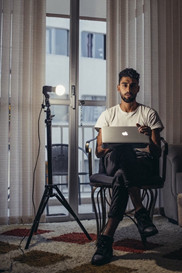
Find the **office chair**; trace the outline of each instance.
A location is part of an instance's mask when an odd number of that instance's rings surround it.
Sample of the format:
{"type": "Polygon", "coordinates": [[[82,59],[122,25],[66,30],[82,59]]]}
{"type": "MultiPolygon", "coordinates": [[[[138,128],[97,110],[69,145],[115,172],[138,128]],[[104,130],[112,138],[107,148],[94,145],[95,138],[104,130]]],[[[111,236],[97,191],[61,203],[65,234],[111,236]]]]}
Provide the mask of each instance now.
{"type": "MultiPolygon", "coordinates": [[[[108,176],[104,173],[102,165],[102,157],[99,161],[99,172],[93,174],[92,166],[93,158],[93,154],[90,145],[91,141],[96,141],[97,137],[86,142],[85,148],[88,155],[89,172],[89,176],[91,189],[91,195],[93,207],[95,213],[97,230],[97,238],[101,234],[105,227],[107,215],[106,214],[108,205],[109,207],[112,193],[112,184],[114,177],[108,176]]],[[[158,194],[158,189],[162,189],[165,181],[166,167],[166,159],[168,151],[168,145],[166,141],[161,137],[162,146],[162,150],[161,157],[159,161],[161,164],[160,169],[158,165],[158,174],[153,176],[147,180],[147,185],[141,187],[141,191],[142,203],[145,199],[145,207],[148,211],[151,218],[152,219],[158,194]],[[152,185],[154,180],[156,185],[152,185]]],[[[132,215],[133,210],[125,211],[125,216],[129,217],[135,224],[137,227],[137,223],[132,215]]],[[[142,241],[145,247],[146,242],[146,238],[140,234],[142,241]]]]}

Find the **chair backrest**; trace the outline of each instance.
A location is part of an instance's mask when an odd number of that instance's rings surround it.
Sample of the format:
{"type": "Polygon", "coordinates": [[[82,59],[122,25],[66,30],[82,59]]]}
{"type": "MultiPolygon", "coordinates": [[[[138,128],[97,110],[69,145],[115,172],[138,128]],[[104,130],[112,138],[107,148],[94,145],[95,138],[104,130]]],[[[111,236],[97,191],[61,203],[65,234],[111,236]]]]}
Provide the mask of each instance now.
{"type": "MultiPolygon", "coordinates": [[[[68,175],[68,153],[69,145],[67,144],[52,144],[52,175],[55,176],[59,176],[68,175]]],[[[80,147],[78,147],[78,151],[82,152],[84,156],[85,154],[87,158],[87,155],[84,149],[80,147]]]]}
{"type": "Polygon", "coordinates": [[[55,175],[67,175],[68,173],[68,144],[52,144],[52,174],[55,175]]]}

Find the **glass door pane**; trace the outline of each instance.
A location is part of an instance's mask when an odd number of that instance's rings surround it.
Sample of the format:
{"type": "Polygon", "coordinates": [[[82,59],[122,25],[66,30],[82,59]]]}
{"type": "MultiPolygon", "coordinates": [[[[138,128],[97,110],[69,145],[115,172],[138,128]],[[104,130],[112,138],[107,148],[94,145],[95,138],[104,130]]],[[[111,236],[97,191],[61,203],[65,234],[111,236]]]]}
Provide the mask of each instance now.
{"type": "MultiPolygon", "coordinates": [[[[56,17],[64,7],[64,3],[68,3],[70,1],[54,0],[58,8],[53,12],[52,0],[47,0],[49,11],[49,17],[47,17],[46,38],[46,85],[55,86],[60,84],[64,86],[66,92],[60,97],[51,93],[50,96],[52,119],[52,144],[60,144],[69,145],[69,153],[70,157],[66,158],[64,161],[68,167],[68,174],[53,177],[54,183],[59,184],[62,192],[74,211],[79,214],[80,219],[92,217],[93,213],[91,199],[91,189],[89,183],[87,155],[85,153],[85,141],[97,135],[95,134],[94,125],[100,113],[105,109],[106,91],[106,21],[101,21],[89,20],[78,20],[76,9],[76,1],[71,1],[73,14],[69,20],[68,7],[67,7],[63,17],[56,17]],[[77,52],[77,42],[79,39],[79,52],[77,52]],[[50,13],[56,14],[51,17],[50,13]],[[78,151],[76,150],[78,145],[78,151]]],[[[55,214],[60,213],[68,219],[68,211],[53,198],[49,202],[49,214],[55,214]]],[[[81,12],[85,13],[86,9],[91,10],[85,3],[85,1],[80,1],[81,12]]],[[[98,5],[102,1],[87,1],[89,6],[98,5]]],[[[98,159],[94,158],[95,171],[98,165],[98,159]]],[[[96,148],[93,143],[93,150],[96,148]]]]}
{"type": "MultiPolygon", "coordinates": [[[[97,134],[94,128],[94,126],[101,112],[105,109],[106,93],[106,22],[102,21],[88,20],[80,20],[80,40],[79,63],[79,133],[79,146],[84,148],[86,141],[94,138],[97,134]]],[[[91,199],[91,188],[89,185],[89,174],[80,176],[80,186],[79,213],[83,214],[87,212],[90,213],[93,211],[91,199]]],[[[79,157],[79,162],[80,172],[84,173],[88,172],[88,161],[86,156],[79,157]]],[[[93,166],[93,171],[98,172],[98,160],[95,155],[95,142],[91,142],[94,157],[93,166]]]]}
{"type": "MultiPolygon", "coordinates": [[[[53,184],[58,184],[61,192],[68,202],[69,198],[69,194],[68,190],[69,186],[68,179],[68,165],[69,143],[69,106],[70,102],[69,97],[69,39],[70,19],[66,18],[54,17],[47,17],[46,20],[46,85],[54,87],[61,85],[63,93],[60,97],[54,93],[50,93],[50,106],[52,118],[52,164],[53,180],[53,184]]],[[[58,215],[67,216],[68,212],[54,196],[53,198],[49,199],[47,210],[47,215],[58,215]]]]}
{"type": "Polygon", "coordinates": [[[79,99],[82,100],[82,99],[87,100],[85,99],[97,100],[98,95],[99,96],[105,99],[106,93],[106,21],[80,20],[80,44],[79,75],[79,99]]]}

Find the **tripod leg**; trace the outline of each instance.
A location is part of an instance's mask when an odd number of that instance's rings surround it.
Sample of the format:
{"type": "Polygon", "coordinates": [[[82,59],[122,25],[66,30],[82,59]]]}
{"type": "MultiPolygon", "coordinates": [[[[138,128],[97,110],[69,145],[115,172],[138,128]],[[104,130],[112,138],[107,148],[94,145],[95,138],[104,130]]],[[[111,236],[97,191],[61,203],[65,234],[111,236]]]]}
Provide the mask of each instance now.
{"type": "Polygon", "coordinates": [[[66,200],[61,192],[57,186],[55,186],[56,192],[57,190],[58,196],[57,194],[55,195],[56,197],[63,205],[69,212],[74,218],[77,222],[82,230],[85,234],[88,239],[91,240],[92,240],[92,239],[84,227],[75,213],[72,209],[68,202],[66,200]]]}
{"type": "Polygon", "coordinates": [[[33,233],[37,231],[40,219],[43,212],[48,201],[50,196],[49,195],[49,189],[50,188],[46,187],[42,198],[36,215],[34,221],[28,238],[27,241],[25,248],[26,249],[28,249],[31,239],[33,235],[33,233]]]}

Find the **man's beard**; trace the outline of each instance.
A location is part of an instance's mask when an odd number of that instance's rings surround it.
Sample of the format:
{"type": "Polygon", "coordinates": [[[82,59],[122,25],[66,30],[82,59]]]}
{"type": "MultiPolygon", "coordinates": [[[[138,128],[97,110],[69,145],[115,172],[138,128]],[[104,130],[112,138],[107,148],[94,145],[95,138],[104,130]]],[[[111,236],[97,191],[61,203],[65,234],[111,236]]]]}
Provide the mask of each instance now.
{"type": "Polygon", "coordinates": [[[136,96],[137,95],[132,95],[131,97],[127,98],[121,95],[121,99],[122,98],[124,102],[129,103],[133,102],[135,100],[136,96]]]}

